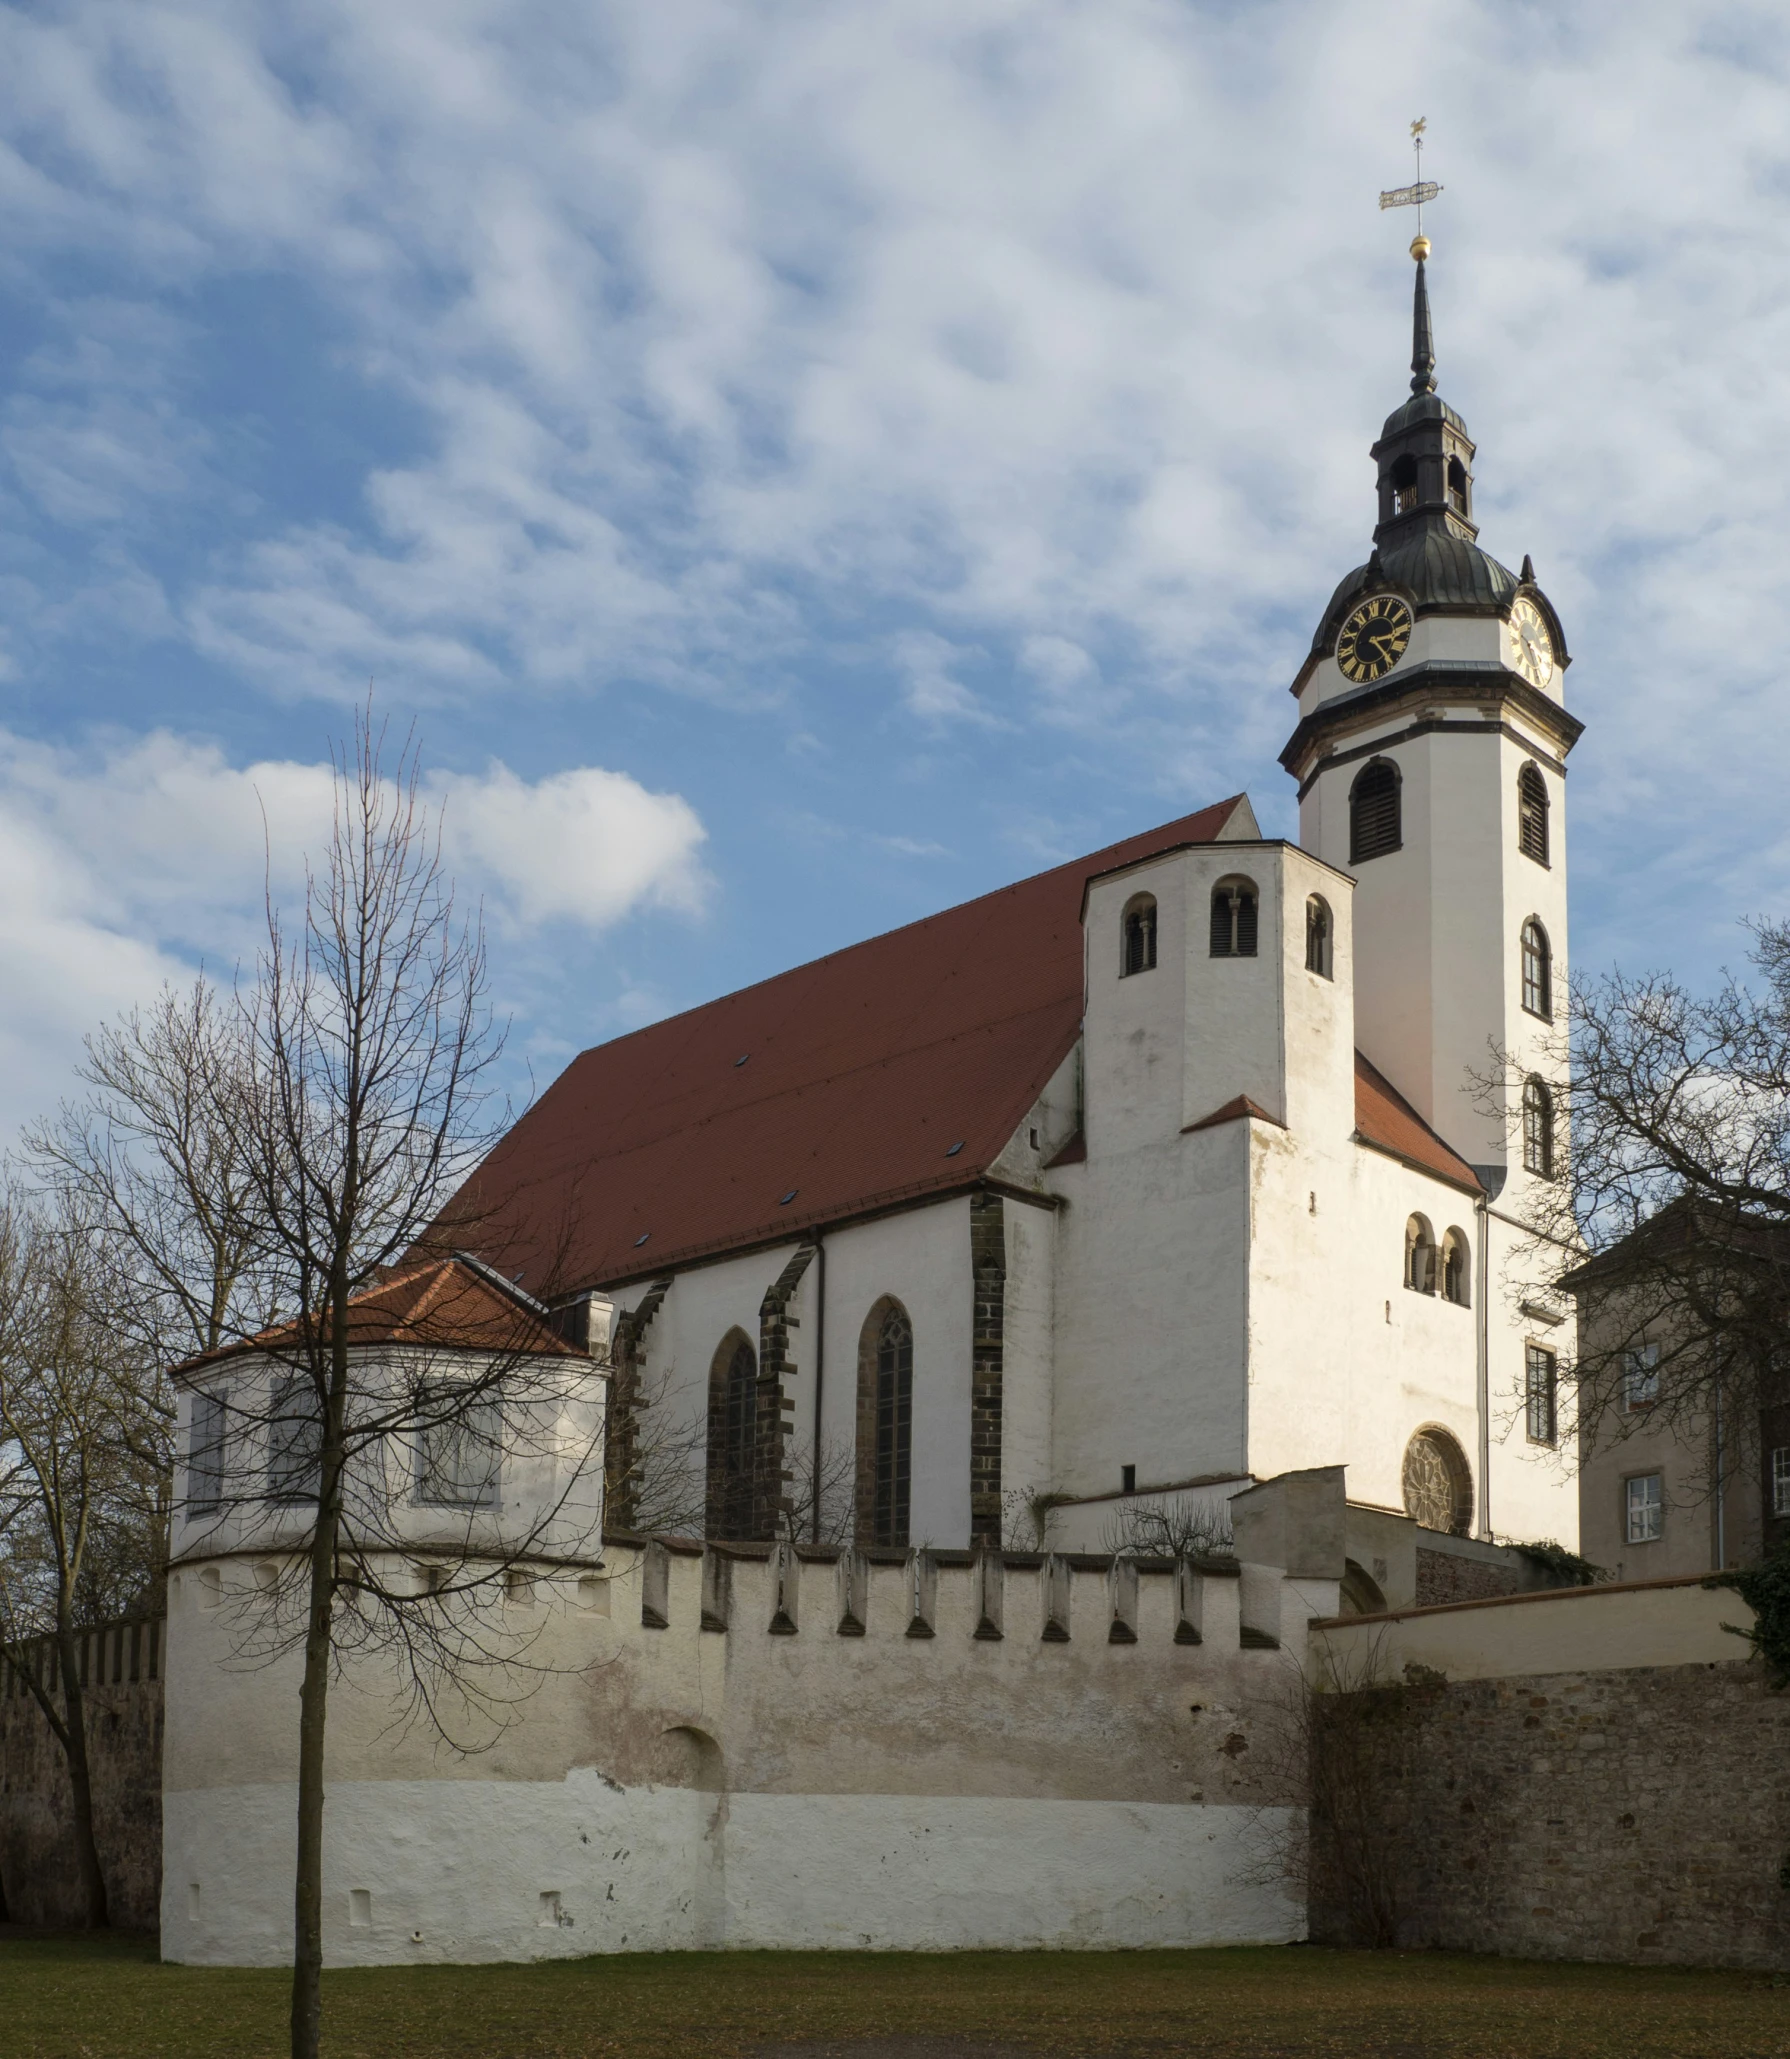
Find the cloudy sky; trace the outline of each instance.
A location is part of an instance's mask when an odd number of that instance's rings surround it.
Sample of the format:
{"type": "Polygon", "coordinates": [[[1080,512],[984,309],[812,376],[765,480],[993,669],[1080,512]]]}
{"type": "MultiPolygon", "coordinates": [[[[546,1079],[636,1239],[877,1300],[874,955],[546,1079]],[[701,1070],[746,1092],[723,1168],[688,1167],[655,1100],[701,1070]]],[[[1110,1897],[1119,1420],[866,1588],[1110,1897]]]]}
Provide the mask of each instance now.
{"type": "Polygon", "coordinates": [[[1579,966],[1668,962],[1702,978],[1737,951],[1736,919],[1789,897],[1790,17],[1774,6],[1045,0],[567,0],[64,1],[0,11],[0,1133],[62,1091],[82,1031],[170,975],[251,952],[265,859],[288,881],[327,804],[326,752],[364,694],[420,733],[458,877],[483,900],[516,1057],[543,1082],[585,1044],[1247,786],[1270,831],[1292,831],[1286,688],[1333,582],[1364,555],[1373,511],[1367,444],[1405,389],[1411,220],[1374,202],[1410,173],[1406,123],[1429,117],[1440,387],[1477,435],[1481,540],[1511,565],[1529,551],[1572,639],[1574,954],[1579,966]]]}

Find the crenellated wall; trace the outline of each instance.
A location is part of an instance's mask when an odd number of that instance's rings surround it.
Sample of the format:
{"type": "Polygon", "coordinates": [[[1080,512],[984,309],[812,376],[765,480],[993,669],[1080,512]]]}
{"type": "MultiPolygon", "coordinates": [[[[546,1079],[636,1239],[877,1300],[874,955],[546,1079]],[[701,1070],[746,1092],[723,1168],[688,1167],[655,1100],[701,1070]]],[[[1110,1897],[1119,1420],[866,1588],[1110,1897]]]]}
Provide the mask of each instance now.
{"type": "MultiPolygon", "coordinates": [[[[530,1599],[506,1610],[508,1722],[449,1707],[464,1755],[419,1726],[393,1729],[393,1679],[355,1660],[330,1702],[325,1944],[332,1964],[497,1959],[713,1946],[901,1948],[1182,1945],[1302,1936],[1304,1915],[1276,1860],[1303,1799],[1285,1731],[1310,1617],[1335,1609],[1338,1583],[1253,1565],[951,1552],[853,1552],[615,1539],[600,1569],[543,1569],[530,1599]]],[[[203,1963],[277,1963],[289,1951],[296,1658],[251,1670],[231,1666],[252,1616],[255,1565],[242,1559],[177,1571],[171,1596],[163,1953],[203,1963]]]]}

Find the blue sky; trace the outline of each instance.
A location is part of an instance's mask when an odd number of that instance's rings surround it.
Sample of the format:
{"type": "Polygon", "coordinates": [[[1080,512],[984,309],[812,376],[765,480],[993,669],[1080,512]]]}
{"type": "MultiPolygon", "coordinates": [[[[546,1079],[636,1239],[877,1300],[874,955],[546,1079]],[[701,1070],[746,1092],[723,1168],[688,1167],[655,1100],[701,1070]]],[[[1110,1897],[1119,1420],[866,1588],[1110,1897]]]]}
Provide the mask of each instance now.
{"type": "Polygon", "coordinates": [[[1333,582],[1365,554],[1373,506],[1367,445],[1405,388],[1410,217],[1377,212],[1376,191],[1408,177],[1407,120],[1429,116],[1440,387],[1476,433],[1482,541],[1511,565],[1530,552],[1573,643],[1569,701],[1589,725],[1570,783],[1576,965],[1669,963],[1700,979],[1738,951],[1737,917],[1785,906],[1790,382],[1790,20],[1772,7],[1266,4],[1034,0],[597,5],[68,2],[0,12],[0,1131],[55,1099],[86,1027],[201,960],[223,967],[253,948],[266,824],[285,881],[327,802],[321,763],[363,693],[421,733],[460,877],[484,902],[516,1059],[544,1081],[581,1046],[1246,786],[1270,831],[1292,831],[1286,688],[1333,582]]]}

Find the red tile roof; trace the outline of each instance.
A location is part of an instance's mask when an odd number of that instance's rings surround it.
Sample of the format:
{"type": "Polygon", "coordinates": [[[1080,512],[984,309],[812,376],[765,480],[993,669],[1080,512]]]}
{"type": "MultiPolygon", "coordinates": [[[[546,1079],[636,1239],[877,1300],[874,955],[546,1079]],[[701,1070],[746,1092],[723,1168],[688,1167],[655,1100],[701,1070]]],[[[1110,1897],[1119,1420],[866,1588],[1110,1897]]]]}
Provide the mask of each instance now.
{"type": "Polygon", "coordinates": [[[1203,1117],[1182,1127],[1182,1135],[1222,1125],[1246,1117],[1260,1120],[1284,1129],[1285,1123],[1245,1095],[1238,1095],[1203,1117]]]}
{"type": "MultiPolygon", "coordinates": [[[[452,1258],[418,1263],[354,1297],[349,1305],[349,1342],[354,1346],[395,1343],[417,1347],[555,1356],[577,1355],[528,1301],[489,1276],[483,1266],[452,1258]]],[[[176,1371],[187,1372],[249,1351],[290,1349],[299,1337],[296,1323],[287,1323],[189,1361],[176,1371]]]]}
{"type": "Polygon", "coordinates": [[[1362,1140],[1446,1181],[1475,1193],[1483,1191],[1481,1182],[1471,1166],[1454,1152],[1370,1062],[1358,1050],[1356,1054],[1356,1128],[1362,1140]]]}
{"type": "MultiPolygon", "coordinates": [[[[1238,797],[582,1053],[501,1141],[447,1213],[454,1243],[480,1251],[543,1297],[648,1276],[702,1257],[776,1241],[894,1204],[971,1188],[986,1174],[1080,1034],[1084,997],[1082,898],[1088,880],[1175,848],[1216,841],[1242,797],[1238,797]]],[[[1472,1174],[1363,1060],[1361,1134],[1457,1183],[1474,1184],[1472,1174]]]]}
{"type": "Polygon", "coordinates": [[[704,1255],[773,1240],[898,1201],[972,1187],[997,1157],[1079,1035],[1083,1003],[1082,896],[1087,879],[1176,847],[1217,841],[1239,797],[821,959],[581,1054],[504,1138],[449,1212],[456,1242],[485,1253],[540,1294],[629,1279],[704,1255]]]}

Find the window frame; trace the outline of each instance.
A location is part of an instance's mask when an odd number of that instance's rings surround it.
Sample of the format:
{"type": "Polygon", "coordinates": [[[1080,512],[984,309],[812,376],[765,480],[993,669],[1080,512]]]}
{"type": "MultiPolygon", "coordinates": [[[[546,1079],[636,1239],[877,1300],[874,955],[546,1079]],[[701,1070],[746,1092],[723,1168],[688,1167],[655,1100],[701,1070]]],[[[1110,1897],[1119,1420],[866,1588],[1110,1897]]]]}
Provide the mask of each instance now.
{"type": "Polygon", "coordinates": [[[1465,1232],[1457,1226],[1450,1226],[1439,1239],[1437,1263],[1437,1290],[1439,1298],[1452,1305],[1465,1308],[1471,1307],[1471,1248],[1465,1232]],[[1451,1291],[1449,1274],[1452,1259],[1458,1264],[1460,1292],[1451,1291]]]}
{"type": "Polygon", "coordinates": [[[1437,1293],[1440,1270],[1440,1246],[1428,1219],[1417,1211],[1407,1218],[1405,1229],[1404,1285],[1407,1291],[1433,1296],[1437,1293]],[[1417,1262],[1420,1254],[1428,1254],[1421,1268],[1417,1262]],[[1418,1274],[1421,1269],[1424,1276],[1420,1281],[1418,1274]]]}
{"type": "Polygon", "coordinates": [[[1155,897],[1148,893],[1138,893],[1127,901],[1121,915],[1121,978],[1131,977],[1158,968],[1158,905],[1155,897]],[[1139,945],[1137,963],[1133,962],[1133,946],[1134,929],[1139,945]]]}
{"type": "Polygon", "coordinates": [[[1305,970],[1328,981],[1334,979],[1334,916],[1329,903],[1319,894],[1310,894],[1306,902],[1306,941],[1305,970]]]}
{"type": "Polygon", "coordinates": [[[1556,1447],[1559,1440],[1558,1409],[1558,1355],[1552,1348],[1531,1340],[1525,1340],[1525,1429],[1527,1442],[1539,1446],[1556,1447]]]}
{"type": "Polygon", "coordinates": [[[1627,1475],[1623,1479],[1624,1505],[1624,1539],[1626,1545],[1637,1546],[1663,1541],[1665,1534],[1665,1505],[1663,1472],[1656,1468],[1645,1472],[1627,1475]],[[1651,1529],[1637,1529],[1636,1518],[1638,1509],[1643,1514],[1651,1512],[1653,1525],[1651,1529]],[[1637,1501],[1636,1490],[1650,1485],[1656,1490],[1651,1499],[1637,1501]]]}
{"type": "Polygon", "coordinates": [[[1520,853],[1545,869],[1551,870],[1551,801],[1543,774],[1533,760],[1526,760],[1518,772],[1518,848],[1520,853]],[[1531,824],[1536,825],[1536,835],[1530,836],[1531,824]]]}
{"type": "MultiPolygon", "coordinates": [[[[412,1499],[416,1506],[467,1510],[501,1505],[502,1399],[493,1392],[474,1398],[465,1413],[420,1425],[415,1438],[415,1473],[412,1499]],[[465,1448],[470,1439],[482,1443],[491,1455],[491,1463],[475,1487],[466,1485],[465,1448]],[[449,1480],[431,1449],[435,1439],[444,1437],[453,1440],[453,1479],[449,1480]],[[474,1429],[473,1414],[489,1420],[489,1430],[474,1429]]],[[[422,1404],[426,1408],[429,1393],[438,1393],[451,1404],[457,1395],[477,1395],[477,1384],[442,1381],[424,1388],[422,1404]]]]}
{"type": "Polygon", "coordinates": [[[1523,1163],[1525,1172],[1535,1177],[1550,1180],[1555,1178],[1555,1113],[1551,1091],[1539,1075],[1532,1074],[1524,1081],[1522,1107],[1523,1163]]]}
{"type": "Polygon", "coordinates": [[[1531,914],[1522,924],[1519,941],[1521,1005],[1526,1013],[1543,1022],[1552,1023],[1554,1019],[1551,938],[1538,916],[1531,914]]]}
{"type": "Polygon", "coordinates": [[[1208,931],[1209,957],[1216,959],[1252,959],[1259,956],[1260,920],[1260,890],[1253,880],[1243,875],[1227,875],[1214,883],[1211,894],[1208,931]],[[1227,912],[1221,917],[1221,905],[1227,912]]]}
{"type": "Polygon", "coordinates": [[[224,1502],[228,1483],[228,1403],[223,1390],[194,1388],[190,1407],[185,1465],[186,1488],[185,1507],[188,1517],[217,1514],[224,1502]],[[202,1412],[206,1428],[201,1432],[202,1412]]]}
{"type": "Polygon", "coordinates": [[[1659,1365],[1660,1347],[1656,1341],[1645,1341],[1623,1351],[1622,1358],[1621,1412],[1625,1415],[1644,1415],[1656,1408],[1659,1397],[1659,1365]]]}
{"type": "Polygon", "coordinates": [[[1773,1520],[1790,1517],[1790,1445],[1772,1447],[1768,1455],[1767,1472],[1771,1516],[1773,1520]]]}
{"type": "Polygon", "coordinates": [[[1383,754],[1370,758],[1356,776],[1349,789],[1349,843],[1351,868],[1402,851],[1402,771],[1395,760],[1383,754]],[[1377,802],[1382,791],[1390,797],[1389,811],[1382,802],[1383,819],[1367,818],[1365,810],[1377,802]],[[1371,826],[1376,831],[1372,838],[1363,832],[1371,826]]]}
{"type": "Polygon", "coordinates": [[[306,1373],[288,1370],[277,1374],[270,1385],[266,1435],[264,1495],[268,1502],[284,1506],[315,1505],[321,1492],[322,1414],[288,1413],[285,1403],[295,1395],[316,1403],[315,1385],[306,1373]],[[314,1446],[303,1474],[295,1461],[303,1457],[300,1432],[314,1431],[314,1446]]]}

